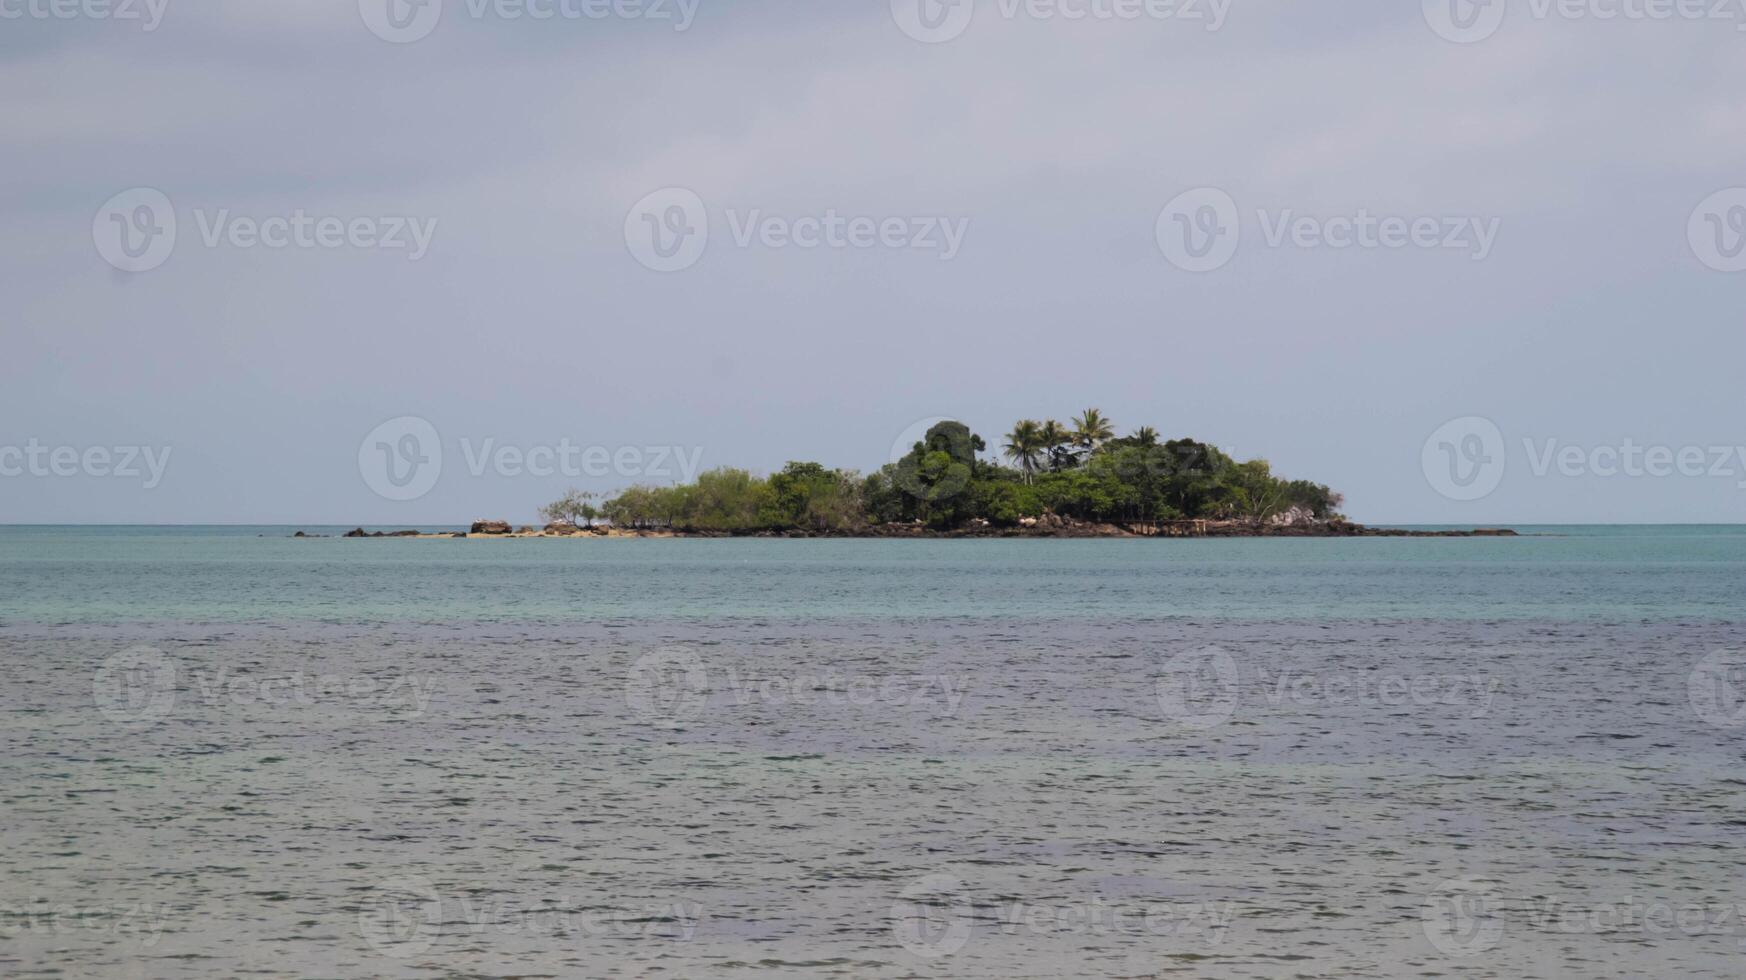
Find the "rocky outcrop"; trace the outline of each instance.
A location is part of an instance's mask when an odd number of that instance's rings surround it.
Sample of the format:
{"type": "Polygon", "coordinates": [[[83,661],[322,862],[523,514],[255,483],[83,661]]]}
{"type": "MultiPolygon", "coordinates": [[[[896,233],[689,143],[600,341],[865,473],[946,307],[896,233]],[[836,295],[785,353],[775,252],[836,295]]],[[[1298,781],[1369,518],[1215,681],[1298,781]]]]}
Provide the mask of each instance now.
{"type": "Polygon", "coordinates": [[[500,521],[476,521],[471,525],[470,534],[496,535],[507,535],[513,533],[513,528],[509,523],[500,521]]]}

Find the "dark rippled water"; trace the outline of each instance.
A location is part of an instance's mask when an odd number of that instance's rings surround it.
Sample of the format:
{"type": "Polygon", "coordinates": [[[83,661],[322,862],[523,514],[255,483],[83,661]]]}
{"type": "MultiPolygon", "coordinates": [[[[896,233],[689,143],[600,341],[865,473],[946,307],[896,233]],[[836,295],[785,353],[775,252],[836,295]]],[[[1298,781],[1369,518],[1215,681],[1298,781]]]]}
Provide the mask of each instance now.
{"type": "Polygon", "coordinates": [[[0,800],[0,975],[25,977],[1164,976],[1739,976],[1745,959],[1746,533],[1724,528],[1604,528],[1509,540],[1143,542],[287,541],[288,529],[0,529],[0,800]]]}

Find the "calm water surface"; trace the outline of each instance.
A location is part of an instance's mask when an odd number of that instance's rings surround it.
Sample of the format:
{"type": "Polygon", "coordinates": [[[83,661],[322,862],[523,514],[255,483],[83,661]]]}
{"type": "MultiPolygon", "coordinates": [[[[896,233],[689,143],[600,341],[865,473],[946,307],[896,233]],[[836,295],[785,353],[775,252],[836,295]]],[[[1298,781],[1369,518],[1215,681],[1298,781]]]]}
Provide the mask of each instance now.
{"type": "Polygon", "coordinates": [[[0,528],[0,974],[9,977],[319,977],[1738,976],[1746,962],[1746,752],[1746,530],[1691,528],[1542,528],[1524,539],[1264,541],[525,541],[289,540],[292,528],[0,528]]]}

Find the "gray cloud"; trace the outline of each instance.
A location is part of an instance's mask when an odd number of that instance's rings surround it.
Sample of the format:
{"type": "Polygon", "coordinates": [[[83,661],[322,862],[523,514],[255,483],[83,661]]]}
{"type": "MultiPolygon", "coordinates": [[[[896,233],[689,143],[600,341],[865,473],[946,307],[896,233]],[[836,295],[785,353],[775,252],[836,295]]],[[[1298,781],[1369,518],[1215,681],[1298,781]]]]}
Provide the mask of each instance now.
{"type": "Polygon", "coordinates": [[[520,520],[570,481],[605,489],[626,481],[472,477],[454,460],[432,493],[412,503],[385,502],[359,478],[358,441],[385,418],[424,416],[450,441],[703,446],[705,463],[774,468],[792,456],[871,468],[917,417],[959,414],[990,438],[1015,418],[1101,406],[1120,422],[1209,438],[1346,490],[1354,517],[1381,521],[1736,520],[1744,498],[1731,481],[1532,478],[1521,441],[1739,443],[1740,277],[1705,269],[1686,240],[1691,209],[1717,189],[1746,185],[1746,36],[1732,24],[1537,21],[1524,1],[1490,40],[1454,45],[1431,32],[1415,3],[1236,4],[1219,32],[1182,22],[1006,19],[986,0],[962,37],[926,46],[900,32],[886,4],[703,3],[690,30],[639,21],[504,22],[449,0],[438,29],[416,44],[388,44],[367,31],[353,0],[241,5],[174,1],[156,32],[105,22],[0,20],[0,331],[0,444],[174,445],[164,484],[148,492],[118,480],[0,478],[0,520],[450,522],[500,515],[520,520]],[[1275,216],[1460,215],[1499,222],[1497,246],[1483,263],[1433,250],[1266,248],[1256,210],[1275,216]],[[727,211],[795,219],[809,215],[938,216],[969,221],[964,247],[950,262],[902,250],[738,247],[727,211]],[[438,222],[429,255],[416,263],[391,250],[205,247],[194,215],[414,216],[438,222]],[[1497,493],[1474,504],[1444,500],[1420,472],[1422,443],[1443,422],[1472,414],[1495,419],[1517,458],[1497,493]],[[1244,242],[1229,266],[1196,276],[1170,266],[1153,236],[1159,210],[1180,191],[1223,187],[1242,208],[1244,242]],[[151,273],[119,274],[92,247],[92,216],[119,190],[158,187],[174,200],[180,227],[174,255],[151,273]],[[711,244],[696,266],[663,276],[638,265],[623,240],[627,210],[669,185],[695,190],[711,213],[711,244]]]}

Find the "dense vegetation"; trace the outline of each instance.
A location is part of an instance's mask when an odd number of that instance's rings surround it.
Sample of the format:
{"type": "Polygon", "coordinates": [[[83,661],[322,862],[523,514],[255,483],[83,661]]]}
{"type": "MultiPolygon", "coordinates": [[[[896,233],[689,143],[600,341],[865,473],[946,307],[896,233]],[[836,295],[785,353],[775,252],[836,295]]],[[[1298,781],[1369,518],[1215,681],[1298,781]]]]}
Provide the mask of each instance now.
{"type": "Polygon", "coordinates": [[[1212,445],[1185,438],[1164,442],[1150,426],[1118,439],[1102,413],[1089,409],[1069,427],[1055,422],[1019,421],[1000,446],[1004,463],[982,457],[987,444],[960,422],[940,422],[903,458],[868,476],[796,461],[765,479],[740,469],[722,468],[702,473],[692,485],[631,487],[594,508],[592,495],[574,491],[542,511],[548,519],[590,524],[601,516],[619,527],[660,527],[699,531],[742,532],[794,530],[849,531],[881,524],[921,522],[937,528],[955,528],[980,520],[1007,527],[1047,515],[1090,522],[1131,523],[1203,518],[1266,523],[1288,512],[1320,519],[1333,516],[1342,499],[1325,485],[1277,478],[1265,460],[1238,463],[1212,445]]]}

